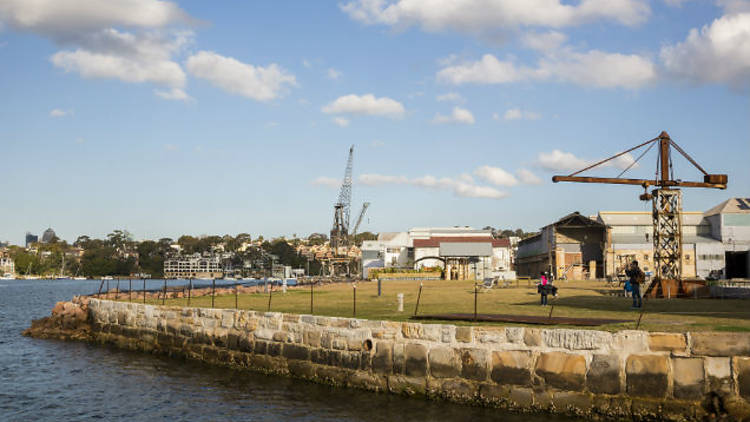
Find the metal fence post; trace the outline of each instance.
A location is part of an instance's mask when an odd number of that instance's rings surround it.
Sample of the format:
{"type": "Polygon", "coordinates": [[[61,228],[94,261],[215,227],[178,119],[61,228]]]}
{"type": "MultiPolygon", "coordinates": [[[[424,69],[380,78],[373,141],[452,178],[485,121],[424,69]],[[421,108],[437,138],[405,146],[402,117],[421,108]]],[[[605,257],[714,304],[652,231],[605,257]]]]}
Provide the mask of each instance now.
{"type": "Polygon", "coordinates": [[[267,312],[270,312],[271,310],[271,302],[272,298],[273,286],[270,287],[268,291],[269,293],[269,297],[268,301],[267,312]]]}
{"type": "Polygon", "coordinates": [[[478,293],[478,289],[476,283],[474,283],[474,321],[478,320],[477,319],[477,311],[478,293]]]}
{"type": "Polygon", "coordinates": [[[314,313],[313,303],[314,291],[314,281],[311,280],[310,289],[310,314],[313,315],[314,313]]]}
{"type": "Polygon", "coordinates": [[[167,280],[165,276],[164,283],[162,301],[162,305],[166,304],[165,303],[166,296],[167,292],[167,280]]]}
{"type": "Polygon", "coordinates": [[[117,289],[116,294],[115,300],[118,300],[119,298],[120,288],[119,290],[120,283],[120,279],[118,278],[117,282],[116,291],[117,289]]]}
{"type": "Polygon", "coordinates": [[[353,316],[356,317],[356,294],[357,288],[356,283],[353,283],[353,316]]]}
{"type": "Polygon", "coordinates": [[[191,302],[192,283],[192,278],[190,278],[189,281],[188,295],[187,302],[187,306],[190,306],[191,302]]]}
{"type": "Polygon", "coordinates": [[[418,311],[418,308],[420,303],[421,295],[423,287],[423,283],[421,281],[418,292],[418,295],[414,312],[414,316],[416,316],[418,311]]]}
{"type": "Polygon", "coordinates": [[[132,302],[132,279],[133,278],[129,279],[129,290],[128,301],[131,302],[132,302]]]}
{"type": "Polygon", "coordinates": [[[215,302],[215,278],[213,278],[212,281],[211,300],[211,307],[214,308],[215,302]]]}
{"type": "Polygon", "coordinates": [[[145,305],[146,301],[146,280],[147,279],[143,278],[143,302],[145,305]]]}

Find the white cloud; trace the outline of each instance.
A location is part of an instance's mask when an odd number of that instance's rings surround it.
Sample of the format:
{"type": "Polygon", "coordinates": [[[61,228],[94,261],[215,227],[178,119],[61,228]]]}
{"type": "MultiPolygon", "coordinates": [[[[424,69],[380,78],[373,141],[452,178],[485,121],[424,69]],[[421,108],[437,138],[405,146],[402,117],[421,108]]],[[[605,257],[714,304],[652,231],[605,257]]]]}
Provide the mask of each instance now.
{"type": "Polygon", "coordinates": [[[186,79],[183,70],[173,59],[192,39],[192,31],[174,30],[173,26],[192,23],[192,19],[173,2],[154,0],[114,0],[103,2],[88,0],[69,0],[64,2],[53,0],[7,0],[0,3],[0,26],[4,23],[17,30],[35,33],[51,40],[65,48],[51,56],[50,61],[67,72],[74,72],[85,78],[108,78],[134,83],[152,83],[165,87],[169,95],[159,95],[171,99],[187,99],[187,94],[177,94],[184,89],[186,79]],[[129,28],[124,30],[117,27],[129,28]]]}
{"type": "Polygon", "coordinates": [[[456,106],[450,115],[442,115],[439,113],[436,114],[432,121],[433,123],[440,124],[444,124],[448,123],[453,124],[462,124],[473,125],[475,122],[474,116],[472,114],[469,110],[462,108],[456,106]]]}
{"type": "Polygon", "coordinates": [[[614,21],[626,25],[636,25],[645,21],[651,13],[647,0],[582,0],[574,5],[560,0],[527,0],[523,1],[511,0],[401,0],[392,1],[378,0],[354,0],[340,6],[351,18],[366,24],[380,24],[402,28],[417,25],[428,31],[440,31],[453,30],[472,34],[483,33],[524,26],[559,27],[572,26],[602,20],[614,21]]]}
{"type": "Polygon", "coordinates": [[[336,188],[340,187],[341,183],[341,179],[339,179],[328,177],[322,176],[315,179],[311,182],[313,185],[317,185],[332,188],[336,188]]]}
{"type": "Polygon", "coordinates": [[[465,102],[465,99],[459,94],[455,92],[450,92],[448,93],[447,93],[436,96],[436,100],[440,102],[453,102],[460,103],[465,102]]]}
{"type": "Polygon", "coordinates": [[[652,62],[647,58],[637,55],[628,55],[591,50],[585,53],[575,52],[567,49],[561,54],[547,54],[540,59],[537,67],[518,66],[512,59],[502,61],[490,54],[485,54],[480,60],[447,67],[439,71],[437,75],[438,80],[456,85],[471,83],[478,84],[501,84],[528,80],[557,81],[586,86],[609,88],[637,88],[655,79],[656,71],[652,62]]]}
{"type": "Polygon", "coordinates": [[[363,174],[358,179],[358,183],[369,186],[376,186],[389,184],[406,185],[427,189],[448,191],[459,197],[481,198],[498,199],[506,197],[507,193],[498,190],[492,187],[476,185],[469,175],[462,175],[457,178],[448,178],[450,177],[437,178],[429,175],[410,179],[404,176],[397,176],[374,174],[363,174]]]}
{"type": "Polygon", "coordinates": [[[750,0],[716,0],[717,4],[724,9],[724,14],[731,14],[746,13],[750,12],[750,0]]]}
{"type": "Polygon", "coordinates": [[[231,57],[226,57],[210,51],[201,51],[187,58],[186,67],[192,76],[208,80],[212,84],[227,92],[260,101],[268,101],[280,97],[288,87],[295,86],[296,82],[295,76],[287,72],[276,64],[271,64],[266,67],[256,66],[241,62],[231,57]]]}
{"type": "Polygon", "coordinates": [[[536,120],[542,117],[539,113],[530,111],[522,110],[518,108],[511,108],[506,111],[502,117],[506,120],[536,120]]]}
{"type": "MultiPolygon", "coordinates": [[[[589,160],[580,158],[571,153],[556,149],[548,153],[542,152],[538,154],[537,161],[537,165],[546,170],[553,171],[575,171],[580,170],[601,160],[589,160]]],[[[631,154],[627,153],[613,160],[607,162],[601,165],[602,168],[610,167],[614,167],[621,170],[624,170],[633,163],[632,168],[637,168],[638,166],[631,154]]]]}
{"type": "Polygon", "coordinates": [[[161,98],[171,100],[176,100],[187,101],[192,99],[183,89],[177,88],[173,88],[168,90],[155,90],[155,94],[161,98]]]}
{"type": "Polygon", "coordinates": [[[341,72],[333,68],[329,68],[327,71],[327,75],[329,79],[335,80],[339,78],[342,74],[341,72]]]}
{"type": "Polygon", "coordinates": [[[59,109],[55,109],[51,110],[49,114],[52,117],[64,117],[69,115],[73,113],[70,111],[59,109]]]}
{"type": "MultiPolygon", "coordinates": [[[[727,84],[736,89],[743,90],[750,90],[750,3],[744,3],[749,5],[747,12],[725,15],[704,26],[700,29],[691,29],[685,41],[672,45],[665,46],[661,50],[660,56],[667,71],[679,78],[699,83],[720,83],[727,84]]],[[[734,4],[728,5],[734,10],[742,10],[740,5],[734,4]]]]}
{"type": "Polygon", "coordinates": [[[366,94],[361,96],[352,94],[350,95],[342,96],[322,108],[323,112],[329,114],[347,114],[370,115],[384,116],[394,118],[399,118],[403,116],[405,112],[404,106],[399,102],[387,97],[376,98],[373,94],[366,94]]]}
{"type": "Polygon", "coordinates": [[[350,123],[351,122],[347,119],[342,117],[334,117],[332,120],[334,123],[340,127],[347,127],[350,123]]]}
{"type": "Polygon", "coordinates": [[[524,45],[530,48],[538,51],[547,52],[555,50],[561,47],[567,40],[567,36],[559,31],[550,31],[542,33],[534,32],[529,32],[523,35],[521,40],[524,45]]]}
{"type": "Polygon", "coordinates": [[[532,185],[543,184],[542,179],[537,176],[533,173],[527,169],[521,168],[516,172],[521,183],[532,185]]]}
{"type": "Polygon", "coordinates": [[[478,168],[474,171],[474,175],[487,182],[497,186],[505,186],[510,187],[518,184],[518,180],[510,173],[498,167],[494,167],[485,165],[478,168]]]}

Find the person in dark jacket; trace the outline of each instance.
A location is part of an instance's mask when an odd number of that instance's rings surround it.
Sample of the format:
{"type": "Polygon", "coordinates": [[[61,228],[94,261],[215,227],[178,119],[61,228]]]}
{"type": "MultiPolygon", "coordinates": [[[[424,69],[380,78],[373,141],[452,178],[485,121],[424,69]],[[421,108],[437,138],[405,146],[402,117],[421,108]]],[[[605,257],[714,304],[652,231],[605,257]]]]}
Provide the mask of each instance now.
{"type": "Polygon", "coordinates": [[[641,295],[640,288],[641,283],[645,281],[645,274],[639,267],[638,262],[634,260],[631,262],[630,267],[626,272],[626,274],[629,278],[629,280],[632,290],[633,304],[633,308],[642,308],[642,299],[641,295]]]}
{"type": "Polygon", "coordinates": [[[540,272],[540,282],[538,286],[538,292],[541,296],[541,306],[546,306],[548,302],[547,298],[548,294],[548,284],[549,282],[545,272],[540,272]]]}

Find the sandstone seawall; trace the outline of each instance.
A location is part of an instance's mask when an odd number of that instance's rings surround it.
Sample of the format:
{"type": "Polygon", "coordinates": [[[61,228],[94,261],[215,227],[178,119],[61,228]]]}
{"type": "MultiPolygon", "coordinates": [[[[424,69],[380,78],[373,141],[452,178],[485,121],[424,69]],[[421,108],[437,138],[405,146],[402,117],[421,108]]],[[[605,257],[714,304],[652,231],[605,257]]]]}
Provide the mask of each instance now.
{"type": "Polygon", "coordinates": [[[750,333],[650,333],[643,331],[611,332],[588,330],[511,327],[472,327],[443,324],[406,323],[241,310],[168,307],[78,297],[71,302],[57,304],[51,317],[35,321],[25,335],[109,344],[126,349],[170,355],[230,367],[299,378],[339,386],[425,397],[478,405],[494,406],[519,411],[539,411],[579,415],[594,419],[701,421],[705,420],[750,421],[750,333]]]}

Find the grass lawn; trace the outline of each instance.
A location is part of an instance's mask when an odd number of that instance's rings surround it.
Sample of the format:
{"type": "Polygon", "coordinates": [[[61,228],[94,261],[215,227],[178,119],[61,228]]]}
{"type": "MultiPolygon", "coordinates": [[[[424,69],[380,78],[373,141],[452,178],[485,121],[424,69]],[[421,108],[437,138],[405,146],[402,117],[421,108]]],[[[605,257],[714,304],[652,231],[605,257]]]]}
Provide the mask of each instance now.
{"type": "MultiPolygon", "coordinates": [[[[640,328],[651,331],[750,331],[750,301],[709,299],[644,299],[645,311],[640,328]]],[[[621,290],[598,281],[558,281],[558,298],[550,298],[550,305],[554,305],[553,316],[603,318],[629,320],[633,322],[604,325],[596,328],[611,331],[635,328],[639,312],[630,309],[631,298],[611,295],[621,290]]],[[[359,281],[357,285],[356,318],[407,321],[414,312],[420,281],[382,281],[382,296],[377,297],[377,282],[359,281]],[[397,312],[397,293],[404,293],[404,312],[397,312]]],[[[534,285],[522,280],[517,288],[515,282],[508,288],[479,289],[478,312],[484,313],[535,315],[547,316],[551,308],[539,307],[539,296],[534,285]]],[[[474,313],[473,281],[439,281],[425,281],[419,307],[419,314],[448,313],[474,313]]],[[[353,317],[353,290],[351,284],[333,284],[314,287],[314,315],[353,317]]],[[[272,294],[271,311],[301,314],[310,314],[310,287],[300,287],[283,294],[279,288],[272,294]]],[[[267,311],[269,294],[239,294],[239,308],[267,311]]],[[[235,308],[235,295],[224,295],[215,297],[215,308],[235,308]]],[[[211,307],[211,296],[204,296],[191,299],[191,307],[211,307]]],[[[167,299],[165,304],[183,306],[187,304],[187,299],[167,299]]],[[[494,325],[491,323],[449,322],[458,325],[494,325]]],[[[150,303],[162,303],[150,299],[150,303]]]]}

